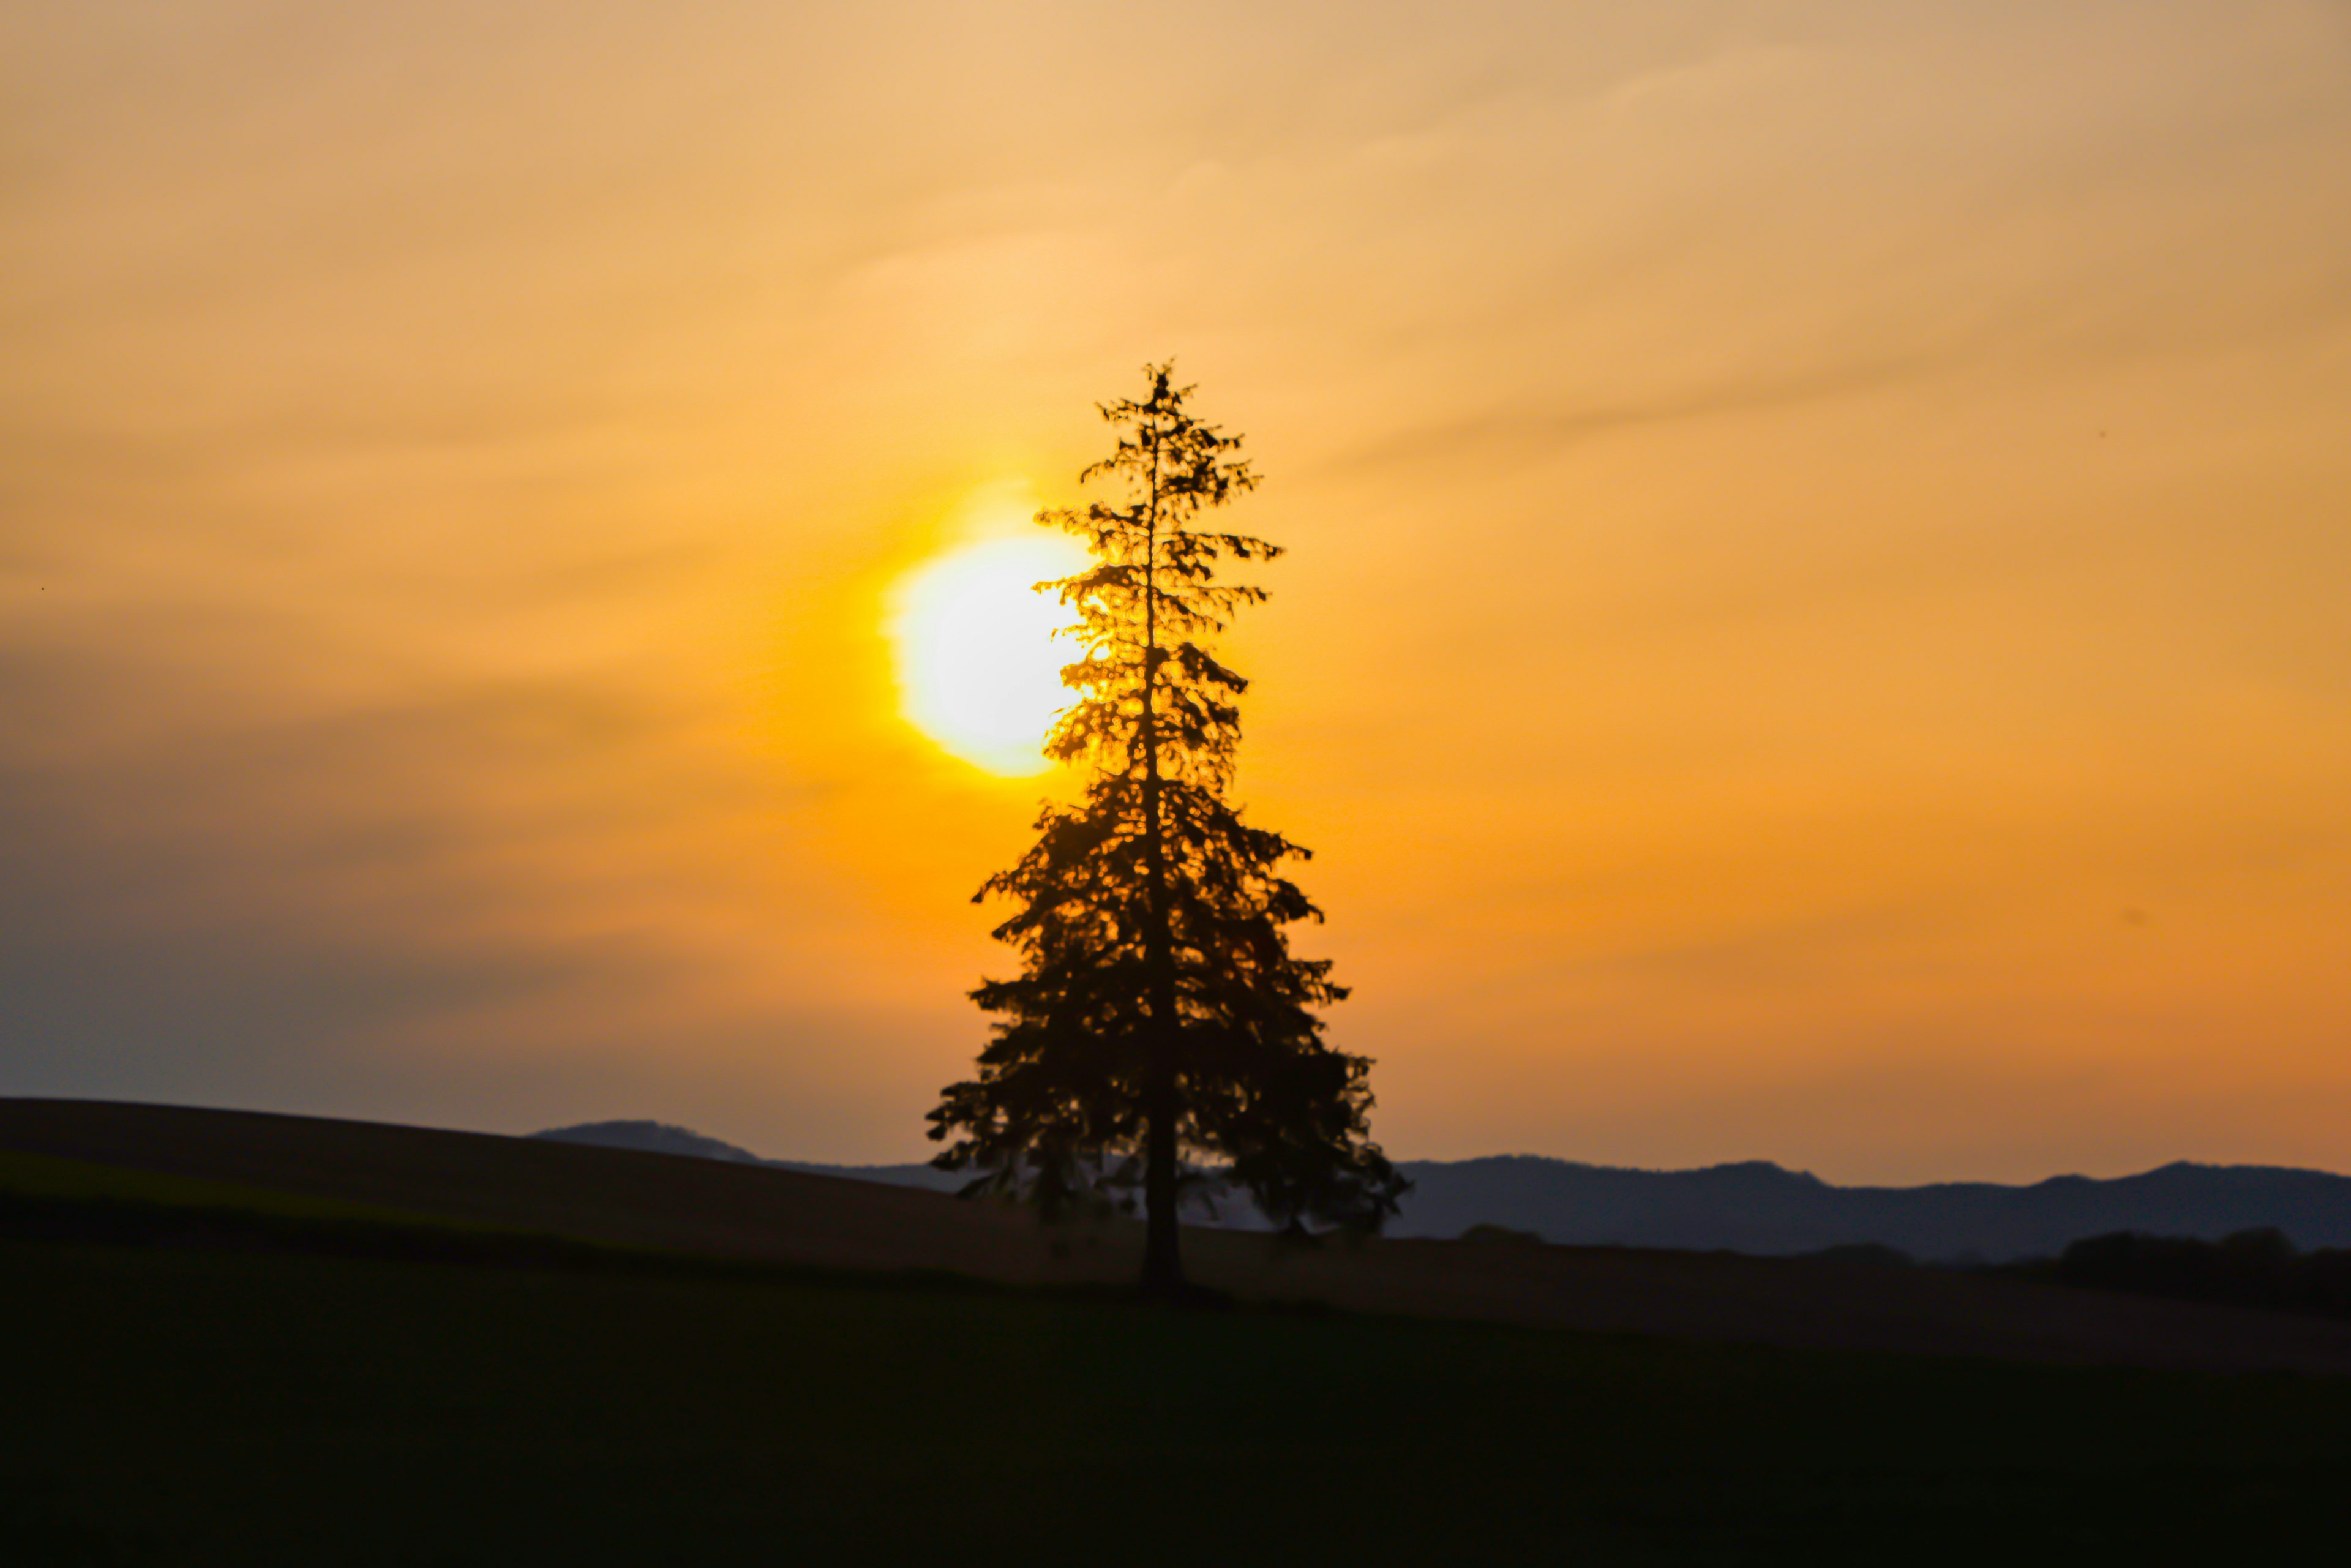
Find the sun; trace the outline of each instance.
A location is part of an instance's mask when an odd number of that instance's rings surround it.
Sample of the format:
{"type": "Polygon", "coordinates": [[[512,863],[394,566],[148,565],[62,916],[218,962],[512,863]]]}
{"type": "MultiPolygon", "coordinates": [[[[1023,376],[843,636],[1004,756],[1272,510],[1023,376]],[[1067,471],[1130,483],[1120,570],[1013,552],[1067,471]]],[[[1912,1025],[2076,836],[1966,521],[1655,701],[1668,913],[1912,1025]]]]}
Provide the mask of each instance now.
{"type": "Polygon", "coordinates": [[[1073,643],[1054,634],[1075,619],[1052,595],[1033,591],[1039,581],[1070,575],[1088,559],[1078,541],[1036,529],[1023,518],[1024,536],[984,538],[934,557],[902,578],[891,594],[886,631],[893,647],[902,713],[944,750],[990,773],[1007,777],[1034,776],[1050,768],[1040,747],[1057,715],[1073,699],[1058,672],[1079,655],[1073,643]]]}

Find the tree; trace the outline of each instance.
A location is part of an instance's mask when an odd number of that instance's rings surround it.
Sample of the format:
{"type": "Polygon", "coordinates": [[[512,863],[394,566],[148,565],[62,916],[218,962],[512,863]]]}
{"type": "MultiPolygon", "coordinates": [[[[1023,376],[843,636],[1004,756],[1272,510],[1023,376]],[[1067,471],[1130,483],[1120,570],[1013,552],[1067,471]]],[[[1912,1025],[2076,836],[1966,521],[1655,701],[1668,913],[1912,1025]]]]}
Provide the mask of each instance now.
{"type": "Polygon", "coordinates": [[[1080,476],[1118,486],[1117,499],[1039,513],[1037,521],[1081,536],[1095,560],[1085,571],[1038,586],[1074,609],[1080,657],[1061,673],[1076,697],[1046,742],[1050,758],[1092,768],[1079,804],[1043,808],[1034,846],[975,895],[1008,897],[1018,907],[993,933],[1022,956],[1019,977],[985,982],[970,995],[996,1020],[974,1080],[948,1086],[930,1117],[934,1140],[954,1140],[935,1165],[980,1173],[966,1190],[1020,1193],[1050,1210],[1102,1191],[1142,1191],[1146,1219],[1145,1291],[1184,1294],[1176,1211],[1184,1186],[1209,1178],[1238,1186],[1286,1229],[1319,1223],[1376,1229],[1406,1186],[1367,1135],[1369,1061],[1329,1048],[1316,1010],[1346,996],[1325,960],[1294,957],[1284,928],[1322,914],[1279,867],[1309,852],[1275,832],[1249,824],[1228,799],[1246,682],[1205,646],[1238,608],[1265,600],[1261,588],[1217,581],[1220,562],[1272,560],[1281,550],[1259,538],[1197,527],[1199,516],[1258,484],[1234,437],[1194,417],[1168,364],[1146,367],[1147,396],[1099,405],[1118,434],[1114,453],[1080,476]]]}

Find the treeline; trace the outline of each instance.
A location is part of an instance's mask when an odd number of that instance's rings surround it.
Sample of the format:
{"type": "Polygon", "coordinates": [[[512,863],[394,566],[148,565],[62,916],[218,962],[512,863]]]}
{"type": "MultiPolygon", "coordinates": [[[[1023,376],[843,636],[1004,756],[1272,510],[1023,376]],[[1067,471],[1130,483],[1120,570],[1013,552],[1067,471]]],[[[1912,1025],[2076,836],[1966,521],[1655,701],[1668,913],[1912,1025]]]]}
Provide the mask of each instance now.
{"type": "MultiPolygon", "coordinates": [[[[1950,1261],[1923,1264],[1906,1252],[1881,1243],[1850,1243],[1792,1256],[1793,1260],[1875,1267],[1948,1269],[2118,1292],[2223,1305],[2257,1308],[2351,1320],[2351,1249],[2320,1249],[2304,1252],[2279,1228],[2266,1228],[2236,1232],[2218,1240],[2121,1232],[2075,1240],[2061,1255],[2000,1263],[1950,1261]]],[[[1541,1235],[1489,1223],[1470,1227],[1459,1239],[1472,1243],[1539,1245],[1541,1235]]]]}
{"type": "Polygon", "coordinates": [[[2058,1257],[1992,1266],[1986,1271],[2081,1287],[2212,1303],[2261,1308],[2351,1319],[2351,1250],[2323,1249],[2303,1252],[2277,1228],[2240,1231],[2217,1241],[2125,1232],[2076,1240],[2058,1257]]]}

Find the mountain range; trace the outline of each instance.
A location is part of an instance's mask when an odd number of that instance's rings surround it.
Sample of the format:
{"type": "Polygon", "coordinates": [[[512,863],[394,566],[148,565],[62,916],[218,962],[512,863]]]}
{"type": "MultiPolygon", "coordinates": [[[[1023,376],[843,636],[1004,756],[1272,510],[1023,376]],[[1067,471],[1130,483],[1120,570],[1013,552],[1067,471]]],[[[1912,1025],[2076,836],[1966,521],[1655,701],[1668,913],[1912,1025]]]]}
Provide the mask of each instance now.
{"type": "MultiPolygon", "coordinates": [[[[1450,1238],[1482,1224],[1531,1233],[1551,1242],[1787,1255],[1862,1245],[1887,1246],[1919,1260],[2001,1261],[2055,1254],[2074,1239],[2124,1231],[2212,1239],[2248,1229],[2275,1228],[2303,1249],[2351,1247],[2351,1177],[2295,1168],[2179,1163],[2113,1180],[2066,1175],[2027,1185],[1968,1182],[1903,1187],[1841,1186],[1761,1160],[1673,1172],[1601,1166],[1528,1155],[1398,1164],[1415,1185],[1387,1232],[1397,1237],[1450,1238]]],[[[767,1159],[719,1140],[653,1121],[595,1123],[538,1133],[539,1138],[764,1165],[894,1185],[953,1191],[966,1179],[923,1165],[842,1166],[767,1159]]],[[[1265,1222],[1245,1203],[1228,1202],[1213,1221],[1244,1229],[1265,1222]]]]}

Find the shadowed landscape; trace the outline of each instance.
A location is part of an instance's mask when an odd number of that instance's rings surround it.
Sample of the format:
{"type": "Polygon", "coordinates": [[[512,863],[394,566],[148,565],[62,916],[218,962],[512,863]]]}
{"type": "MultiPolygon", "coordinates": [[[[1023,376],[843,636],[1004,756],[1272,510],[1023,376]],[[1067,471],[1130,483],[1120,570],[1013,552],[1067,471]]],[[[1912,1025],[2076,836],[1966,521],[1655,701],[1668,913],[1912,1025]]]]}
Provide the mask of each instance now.
{"type": "Polygon", "coordinates": [[[359,1123],[169,1107],[22,1100],[0,1103],[6,1333],[43,1354],[12,1357],[0,1440],[0,1540],[24,1561],[67,1563],[638,1562],[708,1552],[861,1561],[1074,1561],[1102,1550],[1139,1507],[1163,1521],[1115,1551],[1126,1562],[1297,1562],[1301,1547],[1366,1563],[1524,1560],[1567,1551],[1601,1563],[1970,1561],[1989,1550],[2043,1562],[2074,1552],[2286,1545],[2351,1522],[2351,1325],[2018,1281],[1823,1261],[1471,1241],[1373,1240],[1280,1255],[1264,1234],[1191,1232],[1195,1272],[1236,1296],[1226,1312],[1153,1310],[1102,1290],[1129,1277],[1140,1241],[1128,1223],[1048,1230],[1027,1212],[890,1186],[706,1159],[359,1123]]]}
{"type": "MultiPolygon", "coordinates": [[[[1046,1228],[1028,1210],[876,1183],[686,1156],[322,1119],[104,1103],[0,1101],[0,1148],[105,1166],[222,1182],[413,1216],[685,1255],[838,1270],[940,1271],[1006,1285],[1114,1285],[1134,1277],[1141,1228],[1119,1218],[1046,1228]]],[[[1282,1247],[1266,1234],[1186,1227],[1186,1245],[1198,1280],[1243,1301],[1778,1345],[2198,1368],[2351,1373],[2351,1325],[1949,1271],[1887,1269],[1866,1262],[1619,1248],[1533,1247],[1456,1240],[1332,1238],[1310,1248],[1282,1247]]]]}
{"type": "MultiPolygon", "coordinates": [[[[2080,1239],[2124,1231],[2215,1239],[2247,1229],[2274,1228],[2301,1247],[2341,1248],[2351,1241],[2351,1178],[2322,1171],[2176,1163],[2136,1176],[2103,1180],[2067,1175],[2032,1184],[1946,1183],[1913,1187],[1843,1187],[1763,1161],[1682,1172],[1609,1168],[1536,1156],[1499,1156],[1461,1161],[1400,1161],[1396,1168],[1414,1182],[1384,1235],[1448,1238],[1481,1223],[1531,1232],[1546,1241],[1783,1254],[1872,1244],[1929,1260],[2002,1261],[2053,1253],[2080,1239]]],[[[586,1124],[535,1134],[540,1138],[772,1166],[952,1193],[964,1180],[927,1165],[855,1166],[768,1159],[683,1128],[639,1121],[586,1124]]],[[[1269,1223],[1240,1197],[1196,1209],[1201,1221],[1262,1228],[1269,1223]]]]}

